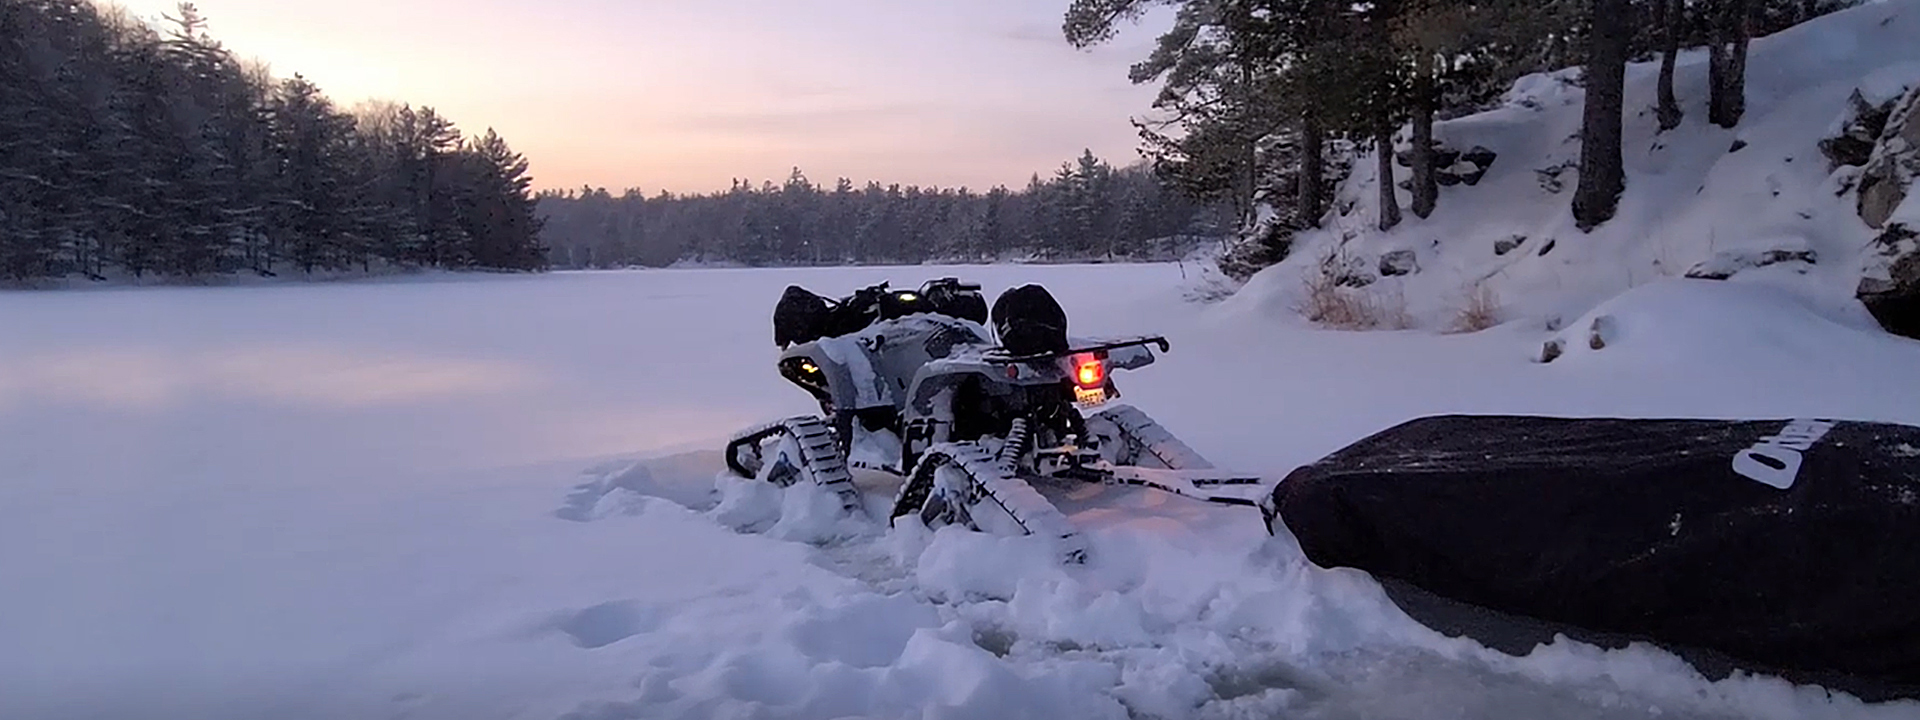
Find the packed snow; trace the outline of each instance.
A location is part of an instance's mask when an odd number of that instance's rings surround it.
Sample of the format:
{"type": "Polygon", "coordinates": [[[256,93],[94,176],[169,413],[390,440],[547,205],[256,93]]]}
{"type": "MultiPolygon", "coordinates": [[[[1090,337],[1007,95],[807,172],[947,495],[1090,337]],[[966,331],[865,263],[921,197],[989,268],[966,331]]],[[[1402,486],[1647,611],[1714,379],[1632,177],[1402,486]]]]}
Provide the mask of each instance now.
{"type": "MultiPolygon", "coordinates": [[[[950,274],[984,283],[988,293],[1039,281],[1061,298],[1077,335],[1165,334],[1174,346],[1153,365],[1115,376],[1123,394],[1219,466],[1271,477],[1412,416],[1451,412],[1530,412],[1572,415],[1861,418],[1920,424],[1920,343],[1882,335],[1848,313],[1765,283],[1670,280],[1647,284],[1558,327],[1522,320],[1476,334],[1318,331],[1249,294],[1211,307],[1183,301],[1198,276],[1170,265],[779,270],[685,269],[237,288],[153,288],[6,294],[0,304],[0,568],[0,716],[27,718],[899,718],[1919,718],[1920,702],[1872,704],[1764,677],[1704,678],[1666,652],[1557,643],[1518,659],[1424,629],[1399,612],[1365,574],[1309,566],[1288,537],[1269,538],[1256,513],[1133,488],[1093,487],[1056,500],[1093,547],[1086,567],[1055,564],[1036,540],[881,524],[842,514],[831,495],[722,477],[719,449],[734,430],[815,408],[774,371],[770,310],[788,282],[835,295],[884,279],[903,286],[950,274]],[[1540,347],[1605,315],[1615,332],[1601,350],[1576,342],[1555,363],[1536,362],[1540,347]]],[[[884,495],[885,475],[858,478],[884,495]]]]}

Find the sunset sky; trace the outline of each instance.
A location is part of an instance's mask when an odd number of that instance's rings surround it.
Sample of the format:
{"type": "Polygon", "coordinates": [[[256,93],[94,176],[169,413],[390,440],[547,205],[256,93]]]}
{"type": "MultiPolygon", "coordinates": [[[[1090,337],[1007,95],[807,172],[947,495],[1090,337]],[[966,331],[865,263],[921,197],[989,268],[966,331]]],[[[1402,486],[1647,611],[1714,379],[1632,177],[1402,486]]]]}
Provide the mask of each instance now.
{"type": "MultiPolygon", "coordinates": [[[[1126,68],[1149,51],[1158,26],[1131,27],[1109,44],[1085,52],[1068,47],[1059,30],[1066,0],[254,0],[197,0],[214,36],[242,56],[265,60],[279,77],[302,73],[344,106],[374,98],[433,106],[475,134],[492,126],[532,162],[536,186],[688,191],[723,190],[733,178],[782,180],[796,164],[816,182],[829,184],[838,176],[925,185],[1018,186],[1034,171],[1047,172],[1087,148],[1119,165],[1136,159],[1137,138],[1128,118],[1147,113],[1154,88],[1129,84],[1126,68]]],[[[145,19],[172,12],[175,0],[122,0],[118,3],[145,19]]]]}

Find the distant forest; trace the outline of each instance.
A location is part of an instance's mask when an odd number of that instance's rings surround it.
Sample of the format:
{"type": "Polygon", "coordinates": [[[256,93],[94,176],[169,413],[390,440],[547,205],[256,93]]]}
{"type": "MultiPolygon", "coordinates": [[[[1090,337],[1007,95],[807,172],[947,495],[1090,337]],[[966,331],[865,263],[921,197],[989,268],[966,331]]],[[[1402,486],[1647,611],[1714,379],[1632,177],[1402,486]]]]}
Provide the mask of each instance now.
{"type": "Polygon", "coordinates": [[[983,193],[968,189],[854,183],[842,177],[831,186],[816,185],[798,168],[783,183],[735,181],[731,190],[708,194],[648,196],[634,189],[615,197],[603,189],[544,192],[538,196],[554,267],[580,268],[669,265],[679,262],[738,263],[757,265],[907,263],[927,261],[1060,260],[1144,260],[1172,258],[1199,242],[1233,233],[1233,218],[1223,206],[1199,201],[1178,192],[1144,166],[1117,168],[1087,152],[1044,178],[1037,174],[1019,191],[997,185],[983,193]]]}
{"type": "Polygon", "coordinates": [[[432,109],[373,103],[348,112],[335,106],[315,85],[299,76],[277,80],[261,67],[238,59],[207,34],[204,20],[191,4],[182,4],[161,29],[87,0],[0,0],[0,279],[23,281],[62,277],[270,275],[292,271],[368,271],[380,268],[542,269],[546,260],[525,160],[492,131],[468,137],[432,109]]]}

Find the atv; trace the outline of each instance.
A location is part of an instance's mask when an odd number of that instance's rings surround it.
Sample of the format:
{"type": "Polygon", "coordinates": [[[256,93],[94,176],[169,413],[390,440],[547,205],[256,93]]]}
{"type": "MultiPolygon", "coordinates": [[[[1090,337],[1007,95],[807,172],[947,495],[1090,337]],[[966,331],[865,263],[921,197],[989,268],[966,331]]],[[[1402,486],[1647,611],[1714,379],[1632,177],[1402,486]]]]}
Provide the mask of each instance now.
{"type": "Polygon", "coordinates": [[[1003,292],[989,311],[978,286],[951,277],[929,281],[916,290],[897,290],[882,282],[832,302],[798,286],[789,286],[774,309],[778,372],[817,400],[820,414],[786,418],[741,432],[730,440],[724,456],[732,473],[785,486],[806,481],[838,493],[850,514],[868,511],[850,473],[854,468],[884,472],[904,479],[887,512],[889,524],[912,514],[932,529],[952,524],[987,533],[1056,537],[1068,563],[1086,560],[1086,542],[1038,488],[1078,482],[1137,485],[1223,504],[1255,506],[1253,498],[1209,493],[1212,488],[1260,485],[1260,477],[1224,473],[1136,408],[1121,403],[1110,371],[1140,369],[1171,348],[1164,336],[1070,340],[1064,310],[1042,286],[1026,285],[1003,292]]]}

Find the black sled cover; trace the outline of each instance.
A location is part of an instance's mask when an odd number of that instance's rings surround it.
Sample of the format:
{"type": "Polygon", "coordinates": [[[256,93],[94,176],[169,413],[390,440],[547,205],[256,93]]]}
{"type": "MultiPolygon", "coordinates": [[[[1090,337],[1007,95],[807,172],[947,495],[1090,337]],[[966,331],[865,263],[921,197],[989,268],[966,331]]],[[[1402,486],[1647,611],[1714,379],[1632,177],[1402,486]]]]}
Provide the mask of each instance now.
{"type": "Polygon", "coordinates": [[[1465,634],[1512,653],[1529,649],[1511,635],[1530,625],[1532,642],[1551,639],[1551,631],[1611,646],[1642,639],[1675,651],[1712,676],[1737,668],[1817,683],[1869,697],[1912,697],[1920,683],[1920,428],[1889,424],[1800,420],[1571,419],[1516,416],[1441,416],[1413,420],[1362,440],[1292,473],[1276,486],[1266,510],[1272,530],[1292,532],[1313,564],[1368,571],[1416,619],[1450,634],[1465,634]]]}

